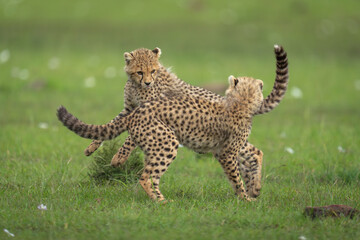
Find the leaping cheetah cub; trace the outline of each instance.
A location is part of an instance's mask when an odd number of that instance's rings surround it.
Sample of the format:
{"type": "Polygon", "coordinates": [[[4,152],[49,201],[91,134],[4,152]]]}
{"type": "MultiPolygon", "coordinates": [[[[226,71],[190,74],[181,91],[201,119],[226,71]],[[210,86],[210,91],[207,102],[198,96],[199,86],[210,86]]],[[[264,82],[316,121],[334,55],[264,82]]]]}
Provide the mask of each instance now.
{"type": "MultiPolygon", "coordinates": [[[[212,101],[198,97],[193,97],[181,95],[172,95],[162,96],[155,100],[144,103],[127,114],[118,116],[115,121],[104,125],[89,125],[79,120],[71,114],[62,106],[57,110],[57,116],[64,125],[81,137],[99,140],[107,140],[112,139],[127,130],[132,140],[145,152],[145,167],[140,179],[140,183],[150,198],[159,201],[165,200],[159,189],[160,179],[176,156],[179,143],[197,152],[206,153],[212,153],[219,162],[237,195],[242,199],[251,200],[246,193],[241,178],[237,158],[241,148],[245,145],[251,129],[253,116],[258,112],[264,101],[262,91],[263,81],[247,77],[237,77],[229,76],[229,86],[224,97],[212,101]]],[[[245,153],[245,158],[250,158],[251,152],[248,157],[245,153]]]]}

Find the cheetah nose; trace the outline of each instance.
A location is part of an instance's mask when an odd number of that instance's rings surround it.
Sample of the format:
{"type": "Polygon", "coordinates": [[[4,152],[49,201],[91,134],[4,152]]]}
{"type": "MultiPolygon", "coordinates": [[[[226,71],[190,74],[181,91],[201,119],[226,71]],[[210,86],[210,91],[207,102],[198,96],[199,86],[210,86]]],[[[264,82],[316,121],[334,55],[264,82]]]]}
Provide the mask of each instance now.
{"type": "Polygon", "coordinates": [[[147,86],[150,85],[151,82],[145,82],[145,83],[147,86]]]}

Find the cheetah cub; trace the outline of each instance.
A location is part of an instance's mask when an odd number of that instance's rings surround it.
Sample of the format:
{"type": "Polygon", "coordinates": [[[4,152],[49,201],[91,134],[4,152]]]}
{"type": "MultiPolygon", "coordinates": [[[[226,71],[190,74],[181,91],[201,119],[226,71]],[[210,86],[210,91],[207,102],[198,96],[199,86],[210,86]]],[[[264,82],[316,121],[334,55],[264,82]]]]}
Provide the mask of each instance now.
{"type": "MultiPolygon", "coordinates": [[[[245,191],[243,183],[240,177],[240,172],[237,159],[240,151],[245,144],[250,133],[253,118],[264,102],[262,91],[263,81],[247,77],[237,77],[229,76],[229,86],[224,97],[211,101],[197,97],[193,97],[181,95],[164,95],[155,100],[144,103],[127,114],[121,115],[113,122],[103,125],[89,125],[79,120],[71,114],[62,106],[57,110],[58,119],[68,128],[82,137],[99,140],[108,140],[116,137],[127,130],[132,139],[143,151],[145,155],[145,167],[140,179],[140,184],[151,199],[162,201],[166,200],[159,190],[160,179],[176,156],[179,143],[197,152],[204,153],[212,153],[221,165],[235,192],[241,199],[252,200],[245,191]]],[[[250,158],[251,152],[244,158],[250,158]]]]}
{"type": "MultiPolygon", "coordinates": [[[[129,113],[142,104],[158,97],[165,93],[172,95],[181,95],[203,99],[207,101],[218,101],[222,99],[222,96],[201,88],[189,84],[178,78],[175,74],[171,72],[158,61],[161,55],[161,51],[158,47],[152,50],[141,48],[133,51],[124,53],[125,63],[125,71],[128,76],[124,91],[124,110],[119,114],[123,115],[129,113]]],[[[241,176],[245,182],[248,195],[252,197],[259,197],[261,186],[261,173],[263,153],[247,141],[240,150],[238,159],[241,176]],[[251,157],[244,158],[251,151],[251,157]]],[[[281,46],[275,44],[274,49],[276,60],[276,78],[271,93],[265,98],[261,107],[255,114],[263,114],[269,112],[279,104],[285,95],[289,80],[287,52],[281,46]]],[[[137,146],[129,135],[123,145],[113,157],[111,163],[112,166],[118,166],[124,163],[128,158],[131,152],[137,146]]],[[[102,141],[98,140],[94,140],[85,151],[85,155],[89,156],[101,145],[102,141]]]]}

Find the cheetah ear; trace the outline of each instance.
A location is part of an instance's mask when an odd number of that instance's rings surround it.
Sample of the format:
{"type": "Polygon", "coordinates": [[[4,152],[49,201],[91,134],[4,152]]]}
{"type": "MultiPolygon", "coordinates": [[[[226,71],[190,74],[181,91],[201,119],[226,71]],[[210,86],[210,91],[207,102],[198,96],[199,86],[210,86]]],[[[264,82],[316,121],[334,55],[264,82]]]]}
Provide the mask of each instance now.
{"type": "Polygon", "coordinates": [[[239,82],[237,78],[236,78],[232,75],[230,75],[228,79],[229,83],[229,84],[231,87],[235,87],[238,83],[239,82]]]}
{"type": "Polygon", "coordinates": [[[161,49],[157,47],[153,50],[152,51],[157,57],[158,59],[160,57],[161,53],[161,49]]]}
{"type": "Polygon", "coordinates": [[[124,56],[127,66],[130,62],[130,61],[134,59],[133,55],[131,53],[126,52],[125,51],[124,56]]]}

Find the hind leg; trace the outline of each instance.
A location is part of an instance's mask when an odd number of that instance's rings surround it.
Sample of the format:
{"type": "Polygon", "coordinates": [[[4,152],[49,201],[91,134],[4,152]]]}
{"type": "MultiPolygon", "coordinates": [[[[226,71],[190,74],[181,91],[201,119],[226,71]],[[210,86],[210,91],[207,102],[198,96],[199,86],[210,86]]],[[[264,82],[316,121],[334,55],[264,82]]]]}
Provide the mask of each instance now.
{"type": "MultiPolygon", "coordinates": [[[[145,163],[145,167],[143,172],[140,178],[140,184],[151,199],[159,201],[164,201],[165,199],[160,191],[159,186],[161,176],[165,173],[171,163],[175,158],[177,154],[177,149],[179,144],[177,140],[173,131],[166,126],[161,123],[154,120],[148,130],[147,126],[143,126],[143,137],[135,138],[134,140],[140,147],[144,152],[146,156],[145,163]]],[[[133,137],[137,134],[132,134],[133,137]]]]}
{"type": "Polygon", "coordinates": [[[111,166],[116,167],[125,163],[129,157],[129,156],[134,149],[135,149],[136,145],[129,135],[124,142],[124,143],[118,151],[113,157],[111,162],[111,166]]]}
{"type": "Polygon", "coordinates": [[[245,182],[248,194],[252,197],[256,197],[260,195],[261,185],[261,174],[263,155],[262,151],[258,149],[248,142],[246,142],[240,150],[238,162],[241,174],[245,182]]]}
{"type": "Polygon", "coordinates": [[[240,174],[242,178],[243,179],[246,186],[246,191],[248,195],[249,193],[249,191],[251,187],[250,180],[251,179],[250,174],[250,167],[245,165],[246,164],[242,163],[242,157],[238,156],[238,167],[240,171],[240,174]]]}

